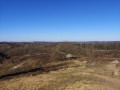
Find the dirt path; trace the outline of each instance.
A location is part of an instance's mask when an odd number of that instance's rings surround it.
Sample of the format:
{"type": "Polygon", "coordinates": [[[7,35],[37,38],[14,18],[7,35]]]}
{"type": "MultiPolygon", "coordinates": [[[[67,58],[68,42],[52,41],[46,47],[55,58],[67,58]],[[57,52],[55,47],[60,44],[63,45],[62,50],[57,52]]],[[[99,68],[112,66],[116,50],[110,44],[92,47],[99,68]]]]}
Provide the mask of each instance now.
{"type": "MultiPolygon", "coordinates": [[[[120,90],[120,79],[113,77],[100,75],[99,74],[87,73],[83,73],[81,74],[87,75],[91,75],[95,77],[96,79],[96,77],[101,79],[102,80],[103,80],[101,84],[99,85],[98,86],[95,90],[102,90],[100,89],[105,90],[120,90]]],[[[93,87],[87,87],[88,89],[93,87]]],[[[93,90],[92,88],[91,90],[93,90]]]]}

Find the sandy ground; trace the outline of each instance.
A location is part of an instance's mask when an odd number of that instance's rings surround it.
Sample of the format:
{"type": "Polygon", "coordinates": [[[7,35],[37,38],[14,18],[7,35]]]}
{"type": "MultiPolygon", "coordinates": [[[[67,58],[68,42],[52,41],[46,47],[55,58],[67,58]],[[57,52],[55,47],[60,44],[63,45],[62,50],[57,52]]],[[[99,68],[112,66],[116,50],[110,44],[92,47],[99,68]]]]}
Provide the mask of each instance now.
{"type": "Polygon", "coordinates": [[[120,73],[119,75],[120,68],[118,67],[114,64],[109,63],[97,65],[90,67],[86,67],[86,65],[82,63],[82,62],[78,60],[74,60],[74,61],[77,66],[78,67],[73,67],[61,69],[57,71],[52,71],[49,73],[42,74],[34,76],[22,77],[5,80],[1,80],[0,83],[0,90],[120,90],[120,73]],[[117,75],[116,73],[117,71],[117,75]]]}

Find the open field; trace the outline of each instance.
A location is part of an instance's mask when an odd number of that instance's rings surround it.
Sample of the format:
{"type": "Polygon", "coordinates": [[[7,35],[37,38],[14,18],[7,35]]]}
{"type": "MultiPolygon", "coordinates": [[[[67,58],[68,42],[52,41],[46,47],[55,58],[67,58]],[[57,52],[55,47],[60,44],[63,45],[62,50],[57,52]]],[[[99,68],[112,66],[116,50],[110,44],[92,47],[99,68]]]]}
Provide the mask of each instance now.
{"type": "Polygon", "coordinates": [[[113,43],[115,42],[109,43],[72,43],[66,42],[64,43],[0,43],[1,48],[0,46],[1,53],[0,51],[1,59],[0,57],[1,62],[0,67],[0,90],[120,90],[120,84],[119,86],[120,80],[120,43],[113,43]]]}
{"type": "Polygon", "coordinates": [[[120,80],[120,73],[116,76],[114,76],[114,72],[115,70],[119,70],[120,72],[120,67],[116,67],[116,65],[115,64],[107,63],[96,65],[88,67],[87,64],[84,64],[83,61],[78,60],[74,60],[72,61],[68,60],[68,61],[52,63],[45,66],[55,66],[60,65],[61,67],[62,68],[56,71],[45,72],[42,74],[38,74],[36,75],[32,73],[28,76],[24,75],[21,75],[5,79],[1,79],[0,86],[1,90],[37,90],[119,90],[120,88],[120,84],[119,86],[120,80]],[[68,63],[70,64],[65,64],[64,63],[68,63]],[[62,64],[64,64],[64,65],[62,67],[62,64]]]}

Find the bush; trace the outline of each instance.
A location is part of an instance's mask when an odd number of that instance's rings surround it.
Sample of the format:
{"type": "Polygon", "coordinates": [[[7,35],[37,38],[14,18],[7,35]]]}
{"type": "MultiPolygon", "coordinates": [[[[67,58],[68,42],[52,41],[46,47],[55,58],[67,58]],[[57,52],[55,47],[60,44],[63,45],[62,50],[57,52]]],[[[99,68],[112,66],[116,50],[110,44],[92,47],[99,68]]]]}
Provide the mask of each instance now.
{"type": "Polygon", "coordinates": [[[75,56],[77,49],[73,44],[68,42],[63,42],[65,43],[60,43],[53,49],[51,59],[56,60],[65,60],[66,59],[66,55],[70,53],[70,54],[74,54],[75,56]]]}
{"type": "Polygon", "coordinates": [[[0,63],[2,63],[5,59],[9,59],[10,57],[5,54],[1,52],[0,53],[0,63]]]}

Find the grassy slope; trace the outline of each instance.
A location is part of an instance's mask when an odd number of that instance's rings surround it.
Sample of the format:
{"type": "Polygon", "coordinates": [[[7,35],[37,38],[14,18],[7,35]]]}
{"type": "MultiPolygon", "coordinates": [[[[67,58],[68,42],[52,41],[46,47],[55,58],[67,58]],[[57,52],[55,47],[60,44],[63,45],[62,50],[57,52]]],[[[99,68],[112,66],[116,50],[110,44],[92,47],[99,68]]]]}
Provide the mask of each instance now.
{"type": "MultiPolygon", "coordinates": [[[[112,73],[112,70],[116,69],[115,65],[113,64],[104,64],[91,67],[86,67],[86,65],[81,63],[81,61],[79,60],[72,60],[74,61],[68,60],[69,61],[56,62],[47,64],[45,67],[60,65],[65,63],[69,63],[61,67],[63,68],[56,71],[51,71],[50,73],[46,73],[38,75],[25,77],[16,77],[12,79],[4,80],[0,82],[0,89],[3,90],[120,90],[120,85],[119,87],[120,79],[119,77],[113,77],[111,73],[112,73]],[[111,69],[109,68],[110,66],[111,68],[111,69]]],[[[117,69],[119,69],[118,67],[117,69]]]]}

